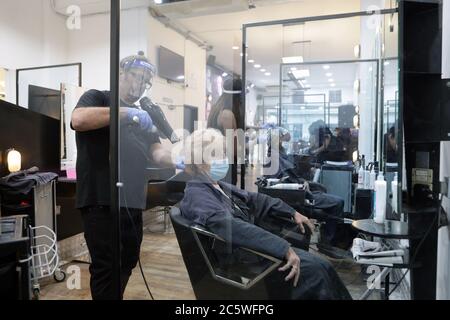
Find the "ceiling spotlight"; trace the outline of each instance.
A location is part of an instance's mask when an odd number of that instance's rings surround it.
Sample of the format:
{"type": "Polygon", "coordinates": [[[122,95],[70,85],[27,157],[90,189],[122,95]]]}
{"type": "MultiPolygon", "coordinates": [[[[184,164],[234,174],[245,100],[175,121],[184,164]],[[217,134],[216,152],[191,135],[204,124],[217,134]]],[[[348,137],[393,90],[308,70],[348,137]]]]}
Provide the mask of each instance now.
{"type": "Polygon", "coordinates": [[[264,69],[260,69],[261,72],[266,72],[268,70],[264,69]]]}
{"type": "Polygon", "coordinates": [[[265,75],[267,76],[271,76],[271,73],[270,72],[266,72],[265,75]]]}
{"type": "Polygon", "coordinates": [[[330,83],[335,81],[333,80],[335,79],[330,78],[329,80],[328,78],[328,82],[330,82],[330,83]]]}
{"type": "Polygon", "coordinates": [[[328,65],[324,65],[323,68],[325,70],[329,70],[330,68],[330,66],[328,65]]]}
{"type": "Polygon", "coordinates": [[[389,66],[390,64],[390,62],[389,61],[385,61],[384,64],[385,66],[389,66]]]}
{"type": "Polygon", "coordinates": [[[233,46],[232,49],[235,50],[239,50],[239,46],[233,46]]]}
{"type": "Polygon", "coordinates": [[[333,87],[337,86],[333,83],[329,86],[333,87]]]}
{"type": "Polygon", "coordinates": [[[154,3],[157,4],[162,4],[163,0],[154,0],[154,3]]]}
{"type": "Polygon", "coordinates": [[[260,64],[254,64],[254,68],[258,69],[262,67],[261,66],[260,64]]]}
{"type": "Polygon", "coordinates": [[[255,62],[255,60],[251,59],[247,61],[249,62],[247,63],[251,63],[251,64],[255,62]]]}
{"type": "Polygon", "coordinates": [[[223,78],[224,76],[224,78],[228,76],[228,73],[224,72],[222,75],[223,78]]]}
{"type": "Polygon", "coordinates": [[[333,75],[333,73],[326,73],[327,78],[328,77],[332,77],[333,75]]]}
{"type": "Polygon", "coordinates": [[[305,110],[307,108],[305,106],[301,106],[300,108],[301,110],[305,110]]]}

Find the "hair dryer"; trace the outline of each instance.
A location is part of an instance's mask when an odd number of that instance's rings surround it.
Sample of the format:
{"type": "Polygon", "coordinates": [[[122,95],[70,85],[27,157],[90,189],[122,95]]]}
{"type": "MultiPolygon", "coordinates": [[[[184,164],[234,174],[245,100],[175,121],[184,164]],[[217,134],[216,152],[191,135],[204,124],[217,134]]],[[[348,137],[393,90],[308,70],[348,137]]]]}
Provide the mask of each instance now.
{"type": "Polygon", "coordinates": [[[173,129],[166,118],[160,107],[152,102],[148,97],[145,97],[140,100],[140,105],[142,109],[148,113],[161,134],[164,138],[169,139],[173,143],[179,142],[180,140],[174,133],[173,129]]]}

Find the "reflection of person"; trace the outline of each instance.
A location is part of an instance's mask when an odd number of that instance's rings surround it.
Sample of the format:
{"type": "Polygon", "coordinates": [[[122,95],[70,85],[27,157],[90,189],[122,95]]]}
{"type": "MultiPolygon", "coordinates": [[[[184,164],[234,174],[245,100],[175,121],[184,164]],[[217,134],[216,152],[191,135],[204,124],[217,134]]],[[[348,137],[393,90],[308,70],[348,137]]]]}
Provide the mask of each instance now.
{"type": "MultiPolygon", "coordinates": [[[[314,202],[314,208],[323,210],[329,216],[341,218],[344,216],[343,210],[344,206],[344,200],[340,197],[325,193],[319,188],[314,188],[318,185],[310,182],[309,182],[302,178],[292,156],[289,156],[283,146],[284,143],[290,141],[290,135],[285,129],[281,129],[279,136],[280,141],[278,154],[276,153],[272,153],[272,157],[278,156],[279,162],[279,168],[276,174],[272,175],[265,175],[268,178],[282,179],[284,182],[293,183],[305,184],[307,188],[306,197],[309,200],[314,202]]],[[[324,227],[325,237],[323,240],[333,245],[337,244],[341,240],[336,238],[336,232],[337,224],[334,219],[328,219],[324,227]]]]}
{"type": "Polygon", "coordinates": [[[322,120],[319,120],[310,125],[309,129],[310,137],[310,153],[313,155],[317,155],[325,151],[328,147],[331,141],[332,133],[326,125],[322,120]]]}
{"type": "Polygon", "coordinates": [[[385,146],[386,162],[390,163],[394,163],[398,162],[398,149],[395,131],[395,126],[392,126],[389,130],[385,135],[385,146]]]}
{"type": "Polygon", "coordinates": [[[336,138],[331,131],[324,121],[318,120],[310,125],[309,129],[310,137],[310,154],[316,156],[319,163],[326,161],[345,161],[345,151],[341,141],[336,138]]]}
{"type": "MultiPolygon", "coordinates": [[[[243,124],[241,123],[241,119],[244,119],[242,104],[242,96],[243,88],[242,81],[239,79],[228,78],[223,85],[223,93],[222,95],[212,109],[208,118],[207,127],[219,130],[225,137],[227,130],[235,130],[239,128],[243,128],[243,124]]],[[[234,155],[234,164],[230,166],[231,170],[225,180],[230,181],[233,185],[237,185],[237,161],[238,145],[236,140],[235,142],[234,155]]]]}
{"type": "MultiPolygon", "coordinates": [[[[77,165],[77,206],[81,211],[84,224],[85,237],[92,260],[90,268],[91,278],[91,291],[93,299],[115,299],[112,280],[113,250],[112,232],[113,220],[110,210],[110,154],[109,150],[110,92],[104,91],[90,90],[83,95],[72,115],[71,125],[76,132],[76,138],[78,154],[77,165]]],[[[145,207],[147,181],[145,171],[149,160],[153,160],[156,164],[172,166],[170,153],[162,148],[157,134],[151,132],[153,126],[152,120],[148,114],[134,105],[151,86],[155,70],[153,65],[141,54],[125,58],[120,65],[120,123],[121,127],[120,142],[121,151],[119,163],[120,167],[120,181],[125,185],[121,192],[121,278],[123,294],[129,278],[138,261],[142,236],[142,211],[145,207]]]]}
{"type": "MultiPolygon", "coordinates": [[[[216,158],[209,162],[205,154],[202,163],[187,165],[186,170],[192,177],[192,181],[187,184],[184,198],[181,203],[181,209],[183,216],[192,221],[207,228],[234,246],[241,246],[268,254],[280,259],[284,259],[286,263],[279,271],[286,272],[286,281],[293,280],[294,287],[292,295],[292,299],[352,299],[333,267],[326,261],[305,251],[293,247],[285,240],[260,226],[266,224],[269,216],[275,216],[291,218],[297,223],[302,233],[307,228],[313,229],[312,223],[305,217],[280,200],[272,198],[262,194],[248,192],[222,182],[218,182],[226,173],[227,167],[226,162],[216,158]]],[[[215,157],[223,157],[223,136],[217,131],[209,129],[196,132],[185,141],[187,150],[212,150],[216,152],[215,157]]],[[[186,158],[196,159],[194,155],[185,154],[186,158]]],[[[280,287],[289,284],[281,282],[280,287]]]]}

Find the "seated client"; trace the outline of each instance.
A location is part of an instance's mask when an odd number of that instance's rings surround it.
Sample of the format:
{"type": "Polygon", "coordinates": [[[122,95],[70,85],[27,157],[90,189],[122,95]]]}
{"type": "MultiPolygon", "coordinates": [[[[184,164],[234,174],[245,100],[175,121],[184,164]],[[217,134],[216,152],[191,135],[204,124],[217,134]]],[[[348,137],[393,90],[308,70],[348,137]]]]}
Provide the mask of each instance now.
{"type": "Polygon", "coordinates": [[[269,231],[268,221],[275,221],[267,218],[276,216],[290,218],[299,226],[300,231],[304,233],[306,228],[313,229],[312,223],[304,216],[280,200],[272,198],[262,194],[248,192],[219,181],[227,174],[228,164],[224,151],[224,138],[221,133],[213,129],[197,130],[184,141],[184,154],[186,161],[186,171],[192,178],[187,185],[184,198],[181,203],[180,209],[185,218],[206,228],[221,237],[229,244],[233,246],[241,246],[270,255],[285,261],[285,264],[277,272],[284,272],[285,281],[280,282],[280,287],[293,285],[292,299],[351,299],[350,295],[332,265],[327,261],[306,251],[292,247],[289,242],[269,231]]]}

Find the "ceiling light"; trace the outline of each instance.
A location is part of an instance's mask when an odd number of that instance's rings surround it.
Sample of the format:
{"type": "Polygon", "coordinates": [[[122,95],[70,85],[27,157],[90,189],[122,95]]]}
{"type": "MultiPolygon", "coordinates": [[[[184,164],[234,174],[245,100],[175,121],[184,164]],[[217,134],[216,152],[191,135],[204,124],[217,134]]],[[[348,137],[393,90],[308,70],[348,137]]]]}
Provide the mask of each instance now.
{"type": "Polygon", "coordinates": [[[389,66],[390,64],[390,62],[389,61],[385,61],[384,64],[385,66],[389,66]]]}
{"type": "Polygon", "coordinates": [[[260,64],[254,64],[254,68],[258,69],[262,67],[261,66],[260,64]]]}
{"type": "Polygon", "coordinates": [[[361,47],[359,44],[355,46],[354,49],[354,54],[356,58],[360,58],[361,56],[361,47]]]}
{"type": "Polygon", "coordinates": [[[264,69],[260,69],[261,72],[266,72],[268,70],[264,69]]]}
{"type": "Polygon", "coordinates": [[[247,63],[254,63],[256,61],[252,59],[251,59],[247,61],[249,62],[247,63]]]}
{"type": "Polygon", "coordinates": [[[333,83],[329,85],[332,87],[333,87],[337,86],[333,83]]]}
{"type": "Polygon", "coordinates": [[[256,85],[252,83],[250,86],[250,88],[254,88],[255,86],[256,85]]]}
{"type": "Polygon", "coordinates": [[[305,110],[306,108],[307,107],[304,106],[300,107],[301,110],[305,110]]]}
{"type": "Polygon", "coordinates": [[[265,75],[267,76],[271,76],[271,73],[270,72],[266,72],[265,75]]]}
{"type": "Polygon", "coordinates": [[[358,78],[357,80],[355,80],[354,84],[354,88],[359,94],[360,90],[360,81],[358,78]]]}
{"type": "Polygon", "coordinates": [[[185,77],[181,75],[182,76],[178,76],[177,79],[180,80],[184,80],[185,78],[185,77]]]}
{"type": "Polygon", "coordinates": [[[332,77],[333,75],[333,73],[326,73],[327,78],[328,77],[332,77]]]}
{"type": "Polygon", "coordinates": [[[232,49],[235,50],[239,50],[239,46],[233,46],[232,49]]]}
{"type": "Polygon", "coordinates": [[[163,0],[154,0],[155,4],[162,4],[163,0]]]}
{"type": "Polygon", "coordinates": [[[309,69],[305,69],[301,70],[296,70],[292,71],[292,73],[296,79],[301,79],[305,78],[310,77],[310,73],[309,69]]]}
{"type": "Polygon", "coordinates": [[[222,77],[227,77],[228,75],[228,73],[224,72],[222,75],[222,77]]]}
{"type": "Polygon", "coordinates": [[[328,78],[328,82],[332,83],[333,81],[334,83],[334,79],[330,78],[329,80],[328,78]]]}
{"type": "Polygon", "coordinates": [[[330,66],[328,65],[324,65],[323,68],[325,70],[329,70],[330,68],[330,66]]]}
{"type": "Polygon", "coordinates": [[[303,57],[301,56],[293,56],[289,57],[284,57],[283,56],[282,61],[284,64],[295,63],[303,63],[304,61],[303,57]]]}

